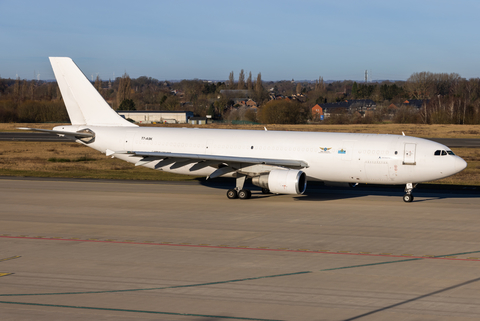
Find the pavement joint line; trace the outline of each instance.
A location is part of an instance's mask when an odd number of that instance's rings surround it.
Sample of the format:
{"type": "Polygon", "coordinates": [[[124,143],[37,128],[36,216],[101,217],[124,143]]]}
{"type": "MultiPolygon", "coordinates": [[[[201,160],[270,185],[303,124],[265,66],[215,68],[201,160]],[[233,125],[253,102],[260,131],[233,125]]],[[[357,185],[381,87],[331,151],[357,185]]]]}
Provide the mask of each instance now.
{"type": "Polygon", "coordinates": [[[266,319],[259,318],[237,317],[230,316],[212,315],[201,314],[185,313],[165,312],[159,311],[139,310],[129,309],[107,308],[98,307],[78,306],[63,305],[53,304],[28,303],[24,302],[20,302],[0,301],[0,304],[13,304],[17,305],[38,306],[46,307],[69,308],[77,309],[94,310],[108,311],[123,312],[138,313],[157,314],[165,315],[186,316],[222,319],[240,320],[263,321],[280,321],[282,320],[266,319]]]}
{"type": "Polygon", "coordinates": [[[226,249],[249,250],[276,251],[306,253],[326,254],[349,255],[381,257],[406,257],[428,259],[438,259],[464,261],[475,261],[480,260],[480,258],[459,258],[454,256],[457,256],[472,253],[479,253],[480,251],[467,252],[459,254],[449,255],[441,255],[437,256],[431,255],[415,255],[407,254],[395,255],[391,253],[383,253],[375,254],[367,252],[358,252],[358,253],[347,251],[314,250],[281,248],[257,247],[239,246],[219,245],[197,244],[199,245],[191,244],[187,244],[168,242],[139,242],[132,240],[117,241],[115,240],[101,240],[97,238],[82,239],[73,237],[69,238],[65,238],[43,237],[43,238],[24,236],[6,236],[4,233],[0,238],[14,238],[38,240],[70,241],[83,242],[109,243],[120,244],[151,245],[173,246],[182,247],[197,247],[226,249]]]}
{"type": "Polygon", "coordinates": [[[60,295],[83,294],[117,293],[126,292],[148,291],[155,290],[173,289],[180,288],[196,287],[203,286],[214,285],[240,282],[256,280],[288,276],[306,274],[313,273],[313,271],[302,271],[300,272],[296,272],[280,274],[264,276],[246,278],[230,280],[209,282],[203,283],[181,285],[167,286],[162,287],[146,288],[133,289],[113,290],[90,291],[76,292],[47,293],[13,294],[0,294],[0,297],[29,296],[37,296],[60,295]]]}
{"type": "MultiPolygon", "coordinates": [[[[256,277],[211,282],[194,284],[180,285],[162,287],[133,289],[113,290],[92,291],[74,292],[50,293],[13,294],[0,294],[0,297],[27,296],[36,296],[59,295],[86,294],[113,293],[158,290],[194,287],[224,284],[273,278],[306,274],[339,270],[372,266],[389,264],[421,260],[430,259],[423,257],[417,257],[400,260],[364,264],[324,269],[316,271],[304,271],[279,274],[256,277]]],[[[435,256],[435,258],[441,258],[446,256],[470,254],[475,253],[480,253],[480,249],[479,251],[474,251],[435,256]]]]}

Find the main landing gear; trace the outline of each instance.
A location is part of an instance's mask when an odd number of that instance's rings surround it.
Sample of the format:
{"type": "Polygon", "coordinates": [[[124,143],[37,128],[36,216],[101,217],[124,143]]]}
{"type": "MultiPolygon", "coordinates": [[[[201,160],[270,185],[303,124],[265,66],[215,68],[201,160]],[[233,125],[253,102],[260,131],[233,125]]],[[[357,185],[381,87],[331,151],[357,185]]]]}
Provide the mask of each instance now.
{"type": "Polygon", "coordinates": [[[413,189],[415,188],[417,184],[409,183],[407,183],[405,189],[405,194],[403,197],[404,202],[411,202],[414,200],[414,196],[412,194],[413,189]]]}
{"type": "Polygon", "coordinates": [[[235,198],[244,199],[250,199],[251,197],[251,191],[246,189],[243,189],[246,177],[247,176],[241,176],[236,178],[236,188],[234,189],[229,189],[227,192],[227,197],[230,199],[237,199],[235,198]]]}

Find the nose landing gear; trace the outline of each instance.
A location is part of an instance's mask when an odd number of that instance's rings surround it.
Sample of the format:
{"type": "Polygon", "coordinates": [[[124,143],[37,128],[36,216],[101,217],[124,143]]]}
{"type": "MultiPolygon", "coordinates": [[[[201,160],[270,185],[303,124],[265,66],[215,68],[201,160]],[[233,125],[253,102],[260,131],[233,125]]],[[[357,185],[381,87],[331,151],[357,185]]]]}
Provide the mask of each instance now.
{"type": "Polygon", "coordinates": [[[413,189],[415,188],[417,184],[409,183],[407,183],[405,189],[405,194],[403,197],[404,202],[411,202],[414,200],[414,196],[412,194],[413,189]]]}

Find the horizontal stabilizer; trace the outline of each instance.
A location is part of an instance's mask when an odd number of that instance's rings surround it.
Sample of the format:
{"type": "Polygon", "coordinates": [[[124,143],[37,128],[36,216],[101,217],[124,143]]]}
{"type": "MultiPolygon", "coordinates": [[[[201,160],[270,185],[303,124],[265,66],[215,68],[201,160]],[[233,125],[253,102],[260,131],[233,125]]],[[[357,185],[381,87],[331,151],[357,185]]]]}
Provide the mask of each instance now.
{"type": "Polygon", "coordinates": [[[64,136],[74,137],[78,139],[83,138],[89,138],[94,137],[96,136],[92,133],[86,132],[69,132],[65,131],[49,130],[44,129],[28,128],[16,128],[22,130],[35,131],[53,134],[64,136]]]}

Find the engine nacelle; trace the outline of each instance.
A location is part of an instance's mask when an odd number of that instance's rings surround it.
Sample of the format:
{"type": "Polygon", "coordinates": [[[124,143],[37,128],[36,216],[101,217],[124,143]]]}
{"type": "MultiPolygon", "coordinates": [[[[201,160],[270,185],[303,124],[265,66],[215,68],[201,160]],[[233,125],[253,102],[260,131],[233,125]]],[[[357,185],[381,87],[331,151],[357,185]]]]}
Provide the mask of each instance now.
{"type": "Polygon", "coordinates": [[[255,177],[251,180],[253,184],[260,187],[269,189],[271,193],[280,194],[303,194],[306,188],[307,180],[306,175],[303,171],[297,170],[289,170],[275,169],[266,174],[255,177]]]}

